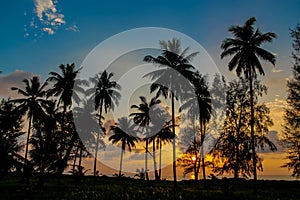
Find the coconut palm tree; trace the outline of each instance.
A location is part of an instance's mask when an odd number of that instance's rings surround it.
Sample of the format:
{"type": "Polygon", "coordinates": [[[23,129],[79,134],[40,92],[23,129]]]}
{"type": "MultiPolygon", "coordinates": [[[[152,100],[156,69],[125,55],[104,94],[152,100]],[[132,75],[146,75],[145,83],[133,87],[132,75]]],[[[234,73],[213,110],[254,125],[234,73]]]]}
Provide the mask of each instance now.
{"type": "Polygon", "coordinates": [[[123,156],[125,153],[126,146],[128,150],[130,152],[133,147],[135,147],[135,143],[139,141],[139,139],[136,134],[136,132],[133,127],[134,127],[132,122],[131,121],[131,120],[126,117],[121,117],[123,118],[119,118],[117,123],[116,124],[111,126],[111,130],[114,134],[109,137],[109,141],[112,141],[113,144],[116,144],[121,143],[121,149],[120,164],[119,177],[123,176],[122,175],[122,166],[123,156]]]}
{"type": "MultiPolygon", "coordinates": [[[[206,77],[201,75],[199,72],[196,72],[191,80],[192,83],[194,88],[194,92],[191,94],[187,94],[183,96],[184,100],[185,100],[184,104],[180,107],[180,111],[184,110],[188,110],[187,113],[188,117],[193,121],[197,120],[199,124],[200,140],[200,144],[201,146],[200,151],[202,164],[202,168],[203,178],[206,179],[205,166],[204,145],[204,141],[208,124],[211,117],[211,109],[212,111],[211,98],[208,83],[206,77]]],[[[195,135],[194,140],[194,144],[196,144],[199,142],[195,140],[199,137],[195,135]]]]}
{"type": "Polygon", "coordinates": [[[95,106],[95,110],[98,111],[98,123],[100,127],[100,131],[97,132],[96,141],[95,153],[94,160],[94,176],[96,176],[96,171],[97,167],[96,165],[97,157],[99,142],[99,138],[100,132],[103,132],[102,121],[101,123],[103,112],[103,108],[106,114],[110,109],[113,110],[115,106],[115,104],[118,105],[120,100],[121,96],[119,92],[121,90],[121,86],[115,81],[111,80],[114,75],[113,73],[108,73],[105,69],[103,72],[98,74],[94,77],[89,80],[94,84],[94,87],[86,91],[87,95],[92,95],[91,98],[94,99],[95,106]]]}
{"type": "Polygon", "coordinates": [[[14,87],[10,88],[13,90],[16,90],[18,94],[20,94],[24,96],[24,98],[14,99],[10,101],[14,103],[17,105],[16,109],[20,112],[27,115],[28,119],[28,129],[25,147],[25,166],[27,165],[28,161],[28,150],[30,135],[32,127],[32,124],[33,120],[45,115],[45,111],[44,109],[49,106],[50,106],[51,102],[51,101],[45,99],[46,95],[46,91],[45,88],[48,84],[47,81],[41,85],[39,78],[36,76],[29,80],[24,78],[23,83],[25,84],[25,88],[23,89],[18,88],[14,87]]]}
{"type": "MultiPolygon", "coordinates": [[[[193,71],[194,67],[190,63],[191,59],[199,53],[196,52],[186,56],[186,54],[189,48],[185,48],[182,52],[180,46],[181,44],[179,39],[173,38],[172,40],[166,41],[160,41],[160,44],[162,51],[161,55],[154,57],[150,55],[144,57],[144,61],[148,63],[152,63],[160,68],[159,69],[149,73],[144,76],[149,77],[154,81],[150,88],[151,93],[157,90],[157,96],[163,95],[166,99],[169,95],[171,97],[172,119],[172,129],[175,136],[175,98],[177,99],[182,96],[183,91],[187,91],[191,90],[189,79],[193,76],[193,71]]],[[[173,168],[174,186],[177,187],[176,168],[176,142],[175,137],[172,142],[173,148],[173,168]]]]}
{"type": "Polygon", "coordinates": [[[250,93],[251,115],[250,113],[251,121],[251,131],[253,166],[254,181],[257,181],[256,162],[255,142],[254,125],[254,106],[253,81],[257,76],[257,70],[260,75],[265,75],[263,68],[260,62],[260,59],[269,62],[274,65],[276,60],[274,55],[261,47],[262,44],[268,42],[272,42],[273,38],[276,38],[276,34],[272,32],[263,33],[253,27],[256,20],[255,17],[252,17],[247,20],[243,26],[232,26],[227,30],[233,34],[233,38],[227,38],[222,42],[221,49],[224,51],[220,54],[222,59],[228,56],[232,56],[231,60],[229,61],[228,66],[229,70],[231,71],[235,69],[237,76],[241,76],[242,71],[245,77],[249,80],[250,93]]]}
{"type": "Polygon", "coordinates": [[[150,130],[151,116],[150,116],[153,111],[155,105],[159,104],[161,102],[159,99],[155,98],[152,98],[148,103],[146,97],[142,96],[140,96],[141,103],[138,105],[133,105],[132,104],[131,109],[136,109],[139,111],[130,114],[130,117],[132,117],[135,124],[138,124],[143,134],[145,134],[144,140],[146,144],[145,149],[145,172],[147,181],[149,180],[148,171],[148,152],[149,139],[151,136],[150,130]]]}
{"type": "Polygon", "coordinates": [[[94,114],[95,110],[94,105],[94,99],[90,98],[82,101],[82,106],[73,108],[74,116],[74,120],[77,126],[76,129],[77,130],[81,140],[78,141],[80,150],[79,155],[78,167],[80,168],[82,159],[83,153],[87,149],[84,147],[91,146],[91,144],[95,144],[94,135],[93,133],[95,133],[99,130],[99,126],[98,125],[97,120],[94,114]]]}
{"type": "MultiPolygon", "coordinates": [[[[64,134],[66,130],[65,126],[67,111],[72,107],[72,98],[77,104],[80,102],[80,98],[77,92],[84,93],[84,89],[80,85],[88,85],[88,81],[83,81],[76,79],[79,73],[82,68],[75,70],[75,64],[74,63],[70,64],[64,65],[63,64],[59,66],[60,70],[61,70],[61,74],[54,72],[49,73],[50,77],[46,80],[54,83],[53,87],[46,93],[49,98],[51,96],[58,97],[58,105],[62,105],[63,110],[62,113],[62,120],[61,129],[64,134]]],[[[66,150],[66,152],[61,162],[62,162],[60,166],[59,173],[62,173],[67,163],[74,145],[73,145],[78,137],[76,134],[73,134],[66,150]]]]}
{"type": "Polygon", "coordinates": [[[76,92],[80,92],[82,93],[84,92],[83,88],[79,86],[79,84],[83,84],[87,85],[87,82],[83,81],[76,80],[76,78],[82,68],[75,70],[75,64],[73,63],[71,64],[63,65],[63,64],[59,66],[60,70],[61,70],[61,74],[60,74],[56,72],[51,72],[49,73],[50,77],[46,80],[54,83],[53,87],[49,90],[47,95],[50,96],[54,95],[54,96],[59,98],[58,101],[58,105],[62,105],[63,107],[63,111],[64,115],[66,113],[68,108],[72,107],[72,97],[77,104],[80,102],[80,98],[76,92]]]}
{"type": "Polygon", "coordinates": [[[153,125],[154,125],[152,128],[154,132],[158,132],[156,134],[151,137],[149,142],[152,142],[153,144],[153,155],[154,165],[154,169],[157,169],[156,165],[155,154],[155,149],[158,149],[159,149],[159,168],[158,173],[155,173],[156,179],[157,180],[161,180],[162,174],[162,148],[163,144],[165,144],[170,143],[175,136],[172,130],[172,121],[166,121],[166,119],[157,118],[157,120],[161,120],[160,121],[158,124],[158,126],[154,121],[153,125]],[[163,126],[162,124],[161,126],[161,122],[164,122],[163,126]],[[155,144],[156,144],[156,148],[155,148],[155,144]]]}

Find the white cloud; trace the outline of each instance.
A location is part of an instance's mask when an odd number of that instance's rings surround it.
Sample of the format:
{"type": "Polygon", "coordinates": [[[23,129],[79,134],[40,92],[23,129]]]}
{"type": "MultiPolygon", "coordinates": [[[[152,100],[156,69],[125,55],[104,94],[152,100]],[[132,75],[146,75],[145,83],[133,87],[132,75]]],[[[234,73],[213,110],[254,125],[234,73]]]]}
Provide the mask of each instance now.
{"type": "MultiPolygon", "coordinates": [[[[65,17],[57,7],[57,5],[58,1],[54,0],[33,0],[35,5],[34,12],[35,17],[32,17],[28,26],[29,27],[35,30],[35,33],[29,33],[29,30],[24,30],[26,38],[30,35],[36,37],[45,33],[49,34],[47,35],[52,35],[56,33],[56,32],[62,25],[66,24],[65,17]],[[41,33],[36,31],[39,30],[41,31],[41,33]]],[[[28,15],[26,11],[24,14],[25,18],[28,15]]]]}
{"type": "Polygon", "coordinates": [[[55,21],[59,24],[65,24],[64,15],[58,12],[53,0],[35,0],[35,10],[38,17],[40,21],[46,21],[46,23],[48,23],[52,21],[55,21]]]}
{"type": "Polygon", "coordinates": [[[49,35],[53,35],[55,32],[54,33],[53,29],[49,28],[45,27],[47,28],[43,28],[43,31],[48,33],[49,35]]]}

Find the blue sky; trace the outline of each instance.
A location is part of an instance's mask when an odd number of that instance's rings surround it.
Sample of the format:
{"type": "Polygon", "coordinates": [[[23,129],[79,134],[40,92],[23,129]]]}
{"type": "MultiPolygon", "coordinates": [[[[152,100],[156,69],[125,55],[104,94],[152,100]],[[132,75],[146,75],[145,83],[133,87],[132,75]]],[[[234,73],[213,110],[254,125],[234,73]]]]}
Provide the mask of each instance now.
{"type": "MultiPolygon", "coordinates": [[[[256,26],[263,32],[271,31],[276,33],[278,37],[270,44],[263,46],[277,55],[276,69],[264,63],[266,76],[260,77],[269,89],[269,93],[263,99],[271,109],[271,115],[275,123],[272,130],[280,132],[286,96],[286,81],[291,75],[292,61],[290,57],[292,49],[291,44],[292,40],[289,35],[289,28],[294,28],[300,20],[300,0],[256,0],[252,1],[238,0],[220,1],[214,0],[200,1],[156,1],[152,0],[124,1],[109,1],[89,0],[85,1],[55,0],[8,0],[0,2],[0,21],[1,25],[0,38],[0,68],[3,72],[0,76],[0,97],[11,95],[10,86],[22,87],[21,79],[30,77],[34,74],[38,75],[45,79],[50,71],[56,71],[60,64],[74,63],[79,67],[90,51],[107,38],[126,30],[143,27],[159,27],[172,29],[183,33],[194,39],[206,49],[224,75],[230,77],[235,76],[227,70],[228,59],[220,60],[220,45],[223,39],[231,36],[227,30],[230,25],[241,25],[250,17],[255,16],[257,20],[256,26]]],[[[266,165],[265,170],[267,174],[287,174],[286,170],[279,167],[283,162],[281,153],[276,159],[266,156],[266,165]],[[278,162],[275,167],[274,162],[278,162]]]]}
{"type": "Polygon", "coordinates": [[[241,24],[251,16],[256,16],[258,26],[264,31],[274,31],[279,37],[269,47],[280,56],[290,55],[291,47],[288,28],[294,28],[300,16],[299,10],[300,6],[300,0],[278,1],[155,1],[140,0],[136,1],[59,1],[43,0],[28,0],[24,1],[12,0],[1,2],[1,22],[2,26],[0,36],[0,67],[5,74],[11,73],[16,69],[33,72],[46,76],[49,70],[55,70],[59,64],[74,62],[79,66],[86,55],[91,50],[100,42],[113,35],[132,28],[151,26],[169,28],[185,33],[200,43],[212,56],[217,64],[224,64],[219,60],[220,47],[221,40],[230,35],[226,31],[231,24],[241,24]],[[42,25],[37,16],[37,6],[39,2],[55,2],[56,15],[62,14],[64,23],[56,27],[55,33],[51,35],[41,29],[47,27],[42,25]],[[30,27],[32,20],[39,28],[30,27]],[[77,27],[76,31],[71,31],[71,27],[77,27]],[[31,35],[25,37],[26,32],[31,35]]]}

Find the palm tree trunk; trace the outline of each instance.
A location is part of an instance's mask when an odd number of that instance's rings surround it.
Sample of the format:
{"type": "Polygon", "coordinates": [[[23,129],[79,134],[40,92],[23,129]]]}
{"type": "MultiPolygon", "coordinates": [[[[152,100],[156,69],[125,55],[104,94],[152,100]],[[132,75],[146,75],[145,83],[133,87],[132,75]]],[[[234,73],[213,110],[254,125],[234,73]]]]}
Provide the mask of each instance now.
{"type": "Polygon", "coordinates": [[[175,99],[174,94],[175,93],[171,92],[172,114],[172,126],[174,137],[172,141],[173,151],[173,172],[174,184],[174,188],[177,188],[177,184],[176,169],[176,142],[175,125],[175,108],[174,101],[175,99]]]}
{"type": "Polygon", "coordinates": [[[103,102],[101,99],[100,103],[99,116],[98,122],[100,127],[100,129],[98,133],[97,132],[96,143],[95,151],[94,162],[94,177],[96,177],[97,165],[97,156],[98,152],[99,138],[100,133],[102,130],[101,124],[102,110],[103,102]]]}
{"type": "Polygon", "coordinates": [[[158,171],[157,170],[156,155],[155,140],[153,140],[153,162],[154,166],[155,180],[159,180],[158,171]]]}
{"type": "Polygon", "coordinates": [[[98,140],[99,136],[99,132],[98,131],[96,138],[96,145],[95,149],[94,162],[94,169],[93,170],[94,174],[93,172],[94,177],[96,177],[97,165],[97,159],[98,149],[99,141],[98,140]]]}
{"type": "Polygon", "coordinates": [[[82,158],[82,154],[83,148],[81,145],[80,149],[79,158],[79,162],[78,165],[80,169],[81,166],[82,158]]]}
{"type": "Polygon", "coordinates": [[[69,146],[66,152],[66,153],[62,159],[58,169],[58,174],[62,174],[64,170],[67,165],[68,160],[70,156],[70,154],[76,140],[76,136],[74,133],[69,143],[69,146]]]}
{"type": "Polygon", "coordinates": [[[159,143],[159,151],[160,149],[159,155],[160,153],[159,160],[159,178],[161,181],[161,177],[162,173],[161,175],[162,171],[162,142],[160,138],[159,143]]]}
{"type": "Polygon", "coordinates": [[[145,155],[145,170],[146,180],[149,181],[148,170],[148,138],[146,138],[146,142],[145,155]]]}
{"type": "Polygon", "coordinates": [[[119,177],[121,177],[122,173],[122,164],[123,156],[125,149],[124,151],[123,146],[126,146],[122,144],[121,153],[120,160],[120,164],[119,177]]]}
{"type": "Polygon", "coordinates": [[[198,155],[197,149],[197,145],[196,136],[194,136],[194,146],[195,160],[193,160],[194,170],[194,178],[197,182],[198,178],[197,165],[197,153],[198,155]]]}
{"type": "Polygon", "coordinates": [[[29,143],[31,128],[32,118],[32,114],[30,114],[28,129],[27,139],[26,140],[25,155],[25,167],[27,168],[28,163],[27,159],[28,161],[28,151],[29,143]]]}
{"type": "Polygon", "coordinates": [[[257,180],[256,165],[256,159],[255,144],[254,127],[254,101],[253,88],[252,81],[253,83],[252,76],[251,67],[250,69],[249,76],[250,96],[250,100],[251,116],[250,126],[251,124],[251,138],[252,142],[251,143],[253,160],[253,164],[254,180],[257,180]]]}
{"type": "Polygon", "coordinates": [[[205,130],[205,127],[203,127],[204,125],[203,126],[203,121],[201,117],[201,116],[200,114],[199,120],[200,126],[201,142],[200,152],[201,156],[202,167],[202,171],[203,179],[206,180],[205,162],[204,147],[205,130]]]}
{"type": "MultiPolygon", "coordinates": [[[[251,119],[250,123],[251,127],[251,140],[252,148],[253,166],[254,182],[255,186],[256,184],[257,179],[256,162],[257,162],[256,159],[255,144],[254,127],[254,98],[252,81],[252,74],[251,65],[249,68],[249,75],[250,93],[250,99],[251,115],[251,119]]],[[[256,192],[256,186],[255,187],[254,189],[256,192]]]]}
{"type": "Polygon", "coordinates": [[[206,180],[206,176],[205,165],[205,158],[203,154],[204,153],[203,150],[203,146],[201,146],[201,152],[202,158],[201,159],[202,163],[202,167],[203,179],[206,180]]]}

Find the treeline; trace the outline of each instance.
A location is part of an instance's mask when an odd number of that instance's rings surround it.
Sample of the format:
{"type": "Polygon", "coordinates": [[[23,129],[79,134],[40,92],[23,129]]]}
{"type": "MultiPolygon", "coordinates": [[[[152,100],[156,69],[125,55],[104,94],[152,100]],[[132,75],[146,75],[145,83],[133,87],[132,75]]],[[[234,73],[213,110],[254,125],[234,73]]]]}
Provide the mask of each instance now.
{"type": "MultiPolygon", "coordinates": [[[[234,178],[254,176],[254,180],[258,179],[256,170],[262,170],[262,160],[257,153],[257,149],[263,149],[267,147],[275,152],[276,146],[265,136],[273,122],[269,116],[269,108],[264,104],[259,103],[258,98],[266,93],[267,89],[258,79],[257,72],[264,76],[264,71],[259,59],[262,59],[275,65],[275,55],[260,47],[264,42],[271,42],[276,36],[273,32],[261,33],[258,29],[254,28],[255,18],[250,18],[241,26],[233,26],[228,29],[234,36],[224,40],[221,46],[222,50],[221,58],[233,56],[228,65],[229,70],[235,70],[238,78],[228,83],[220,76],[216,75],[213,81],[212,87],[209,86],[207,77],[195,69],[191,62],[198,52],[187,54],[188,48],[181,50],[179,39],[174,38],[168,41],[160,41],[161,49],[161,54],[156,57],[149,55],[141,59],[148,63],[152,63],[158,67],[157,71],[152,72],[145,75],[154,81],[149,90],[156,95],[148,101],[146,97],[141,96],[139,105],[131,105],[132,113],[128,116],[120,118],[106,130],[104,125],[106,113],[118,106],[121,97],[120,92],[122,88],[114,79],[114,74],[105,70],[87,80],[81,80],[77,78],[81,68],[77,70],[74,64],[60,65],[60,72],[49,72],[49,78],[42,84],[38,77],[23,80],[24,88],[11,88],[18,93],[20,97],[16,99],[1,100],[0,109],[0,156],[3,162],[0,162],[0,177],[10,172],[22,173],[26,176],[36,173],[40,175],[49,174],[61,175],[70,165],[73,175],[84,175],[85,170],[81,160],[87,156],[94,157],[93,175],[98,176],[97,160],[98,154],[104,144],[102,138],[106,137],[114,144],[120,145],[120,168],[118,176],[122,176],[122,168],[123,156],[126,150],[130,151],[139,143],[145,146],[145,169],[139,176],[149,181],[148,170],[148,157],[150,151],[153,159],[155,179],[159,181],[162,177],[161,166],[162,149],[165,144],[172,143],[173,169],[174,185],[177,181],[176,172],[177,165],[184,167],[184,174],[193,173],[196,180],[202,170],[202,177],[206,179],[206,167],[210,167],[216,175],[226,173],[233,174],[234,178]],[[171,110],[170,114],[164,109],[160,98],[171,99],[171,110]],[[186,146],[185,152],[180,158],[176,159],[176,145],[186,146]],[[181,134],[176,133],[176,127],[183,123],[187,123],[186,127],[180,130],[181,134]],[[208,140],[212,129],[219,135],[208,140]],[[207,141],[215,141],[212,148],[206,148],[207,141]],[[225,120],[218,119],[219,112],[224,112],[225,120]],[[180,108],[176,108],[175,103],[178,99],[181,103],[180,108]],[[214,129],[218,123],[222,123],[220,129],[214,129]],[[25,155],[21,156],[21,151],[25,145],[25,155]],[[180,116],[175,115],[175,110],[179,110],[180,116]],[[22,132],[24,126],[28,128],[27,132],[22,132]],[[212,160],[207,160],[208,155],[212,156],[212,160]],[[222,89],[227,94],[222,96],[222,89]],[[157,163],[157,153],[159,153],[159,160],[157,163]],[[188,123],[183,120],[188,119],[188,123]],[[24,138],[23,143],[20,138],[24,138]]],[[[284,128],[285,137],[282,141],[288,146],[290,162],[286,166],[294,170],[292,175],[299,177],[300,162],[299,119],[299,67],[299,26],[291,32],[294,39],[294,79],[288,83],[289,91],[288,103],[290,107],[286,112],[285,118],[287,122],[284,128]]]]}

